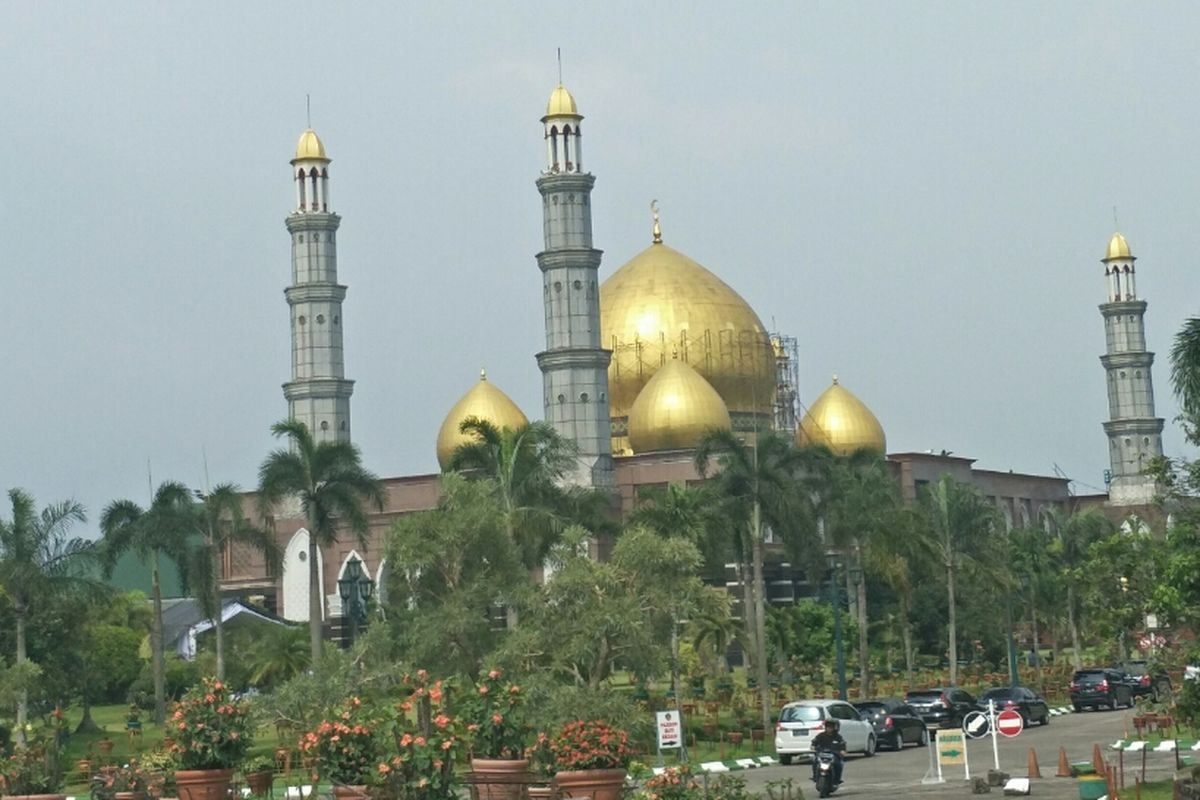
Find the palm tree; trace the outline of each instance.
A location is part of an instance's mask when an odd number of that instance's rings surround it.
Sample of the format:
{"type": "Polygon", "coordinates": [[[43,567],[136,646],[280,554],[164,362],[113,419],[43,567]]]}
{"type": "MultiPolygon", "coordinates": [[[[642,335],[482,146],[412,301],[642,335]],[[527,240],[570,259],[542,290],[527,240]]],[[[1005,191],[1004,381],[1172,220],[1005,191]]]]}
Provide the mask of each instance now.
{"type": "Polygon", "coordinates": [[[915,586],[914,565],[934,557],[936,549],[930,525],[919,507],[900,507],[890,515],[889,534],[876,539],[867,552],[869,571],[881,578],[896,595],[898,602],[898,613],[905,658],[905,685],[908,690],[914,689],[915,654],[912,619],[915,586]]]}
{"type": "MultiPolygon", "coordinates": [[[[16,623],[16,664],[21,667],[27,660],[26,625],[33,602],[49,593],[78,588],[89,584],[81,570],[93,554],[93,544],[81,538],[68,538],[67,533],[72,524],[85,522],[86,516],[83,507],[72,500],[48,506],[37,514],[34,499],[21,489],[12,489],[8,492],[13,516],[7,521],[0,519],[0,587],[10,599],[16,623]]],[[[17,719],[18,741],[24,743],[24,729],[28,715],[28,690],[21,687],[18,697],[17,719]]]]}
{"type": "Polygon", "coordinates": [[[757,442],[746,445],[730,430],[711,429],[702,436],[694,455],[697,472],[707,478],[714,461],[719,468],[711,479],[716,493],[730,509],[729,519],[742,521],[736,527],[743,544],[743,552],[750,555],[749,576],[742,570],[743,592],[747,639],[753,652],[752,663],[756,669],[761,699],[763,727],[770,728],[770,705],[766,653],[765,589],[763,579],[763,555],[764,531],[769,526],[773,532],[795,543],[803,522],[811,519],[808,500],[798,475],[806,457],[784,437],[774,433],[759,434],[757,442]]]}
{"type": "Polygon", "coordinates": [[[987,546],[987,536],[994,526],[995,511],[974,487],[957,482],[948,474],[931,486],[926,500],[937,554],[946,570],[948,606],[948,651],[950,683],[955,684],[957,680],[957,657],[956,576],[965,565],[973,564],[987,546]]]}
{"type": "Polygon", "coordinates": [[[498,428],[488,420],[470,416],[460,424],[460,431],[475,438],[458,447],[452,455],[450,469],[475,478],[486,478],[495,482],[504,517],[503,524],[510,538],[518,547],[526,567],[532,569],[543,564],[549,550],[563,530],[572,523],[582,524],[594,533],[601,516],[598,506],[608,503],[601,493],[578,487],[563,488],[563,480],[576,468],[576,445],[545,422],[534,422],[518,428],[498,428]]]}
{"type": "Polygon", "coordinates": [[[1195,443],[1200,433],[1195,427],[1200,421],[1200,317],[1188,318],[1177,333],[1170,353],[1172,386],[1188,424],[1188,437],[1195,443]]]}
{"type": "Polygon", "coordinates": [[[127,552],[134,552],[144,566],[147,562],[151,569],[153,616],[151,628],[151,655],[155,700],[154,723],[161,724],[165,720],[166,704],[161,582],[160,578],[161,562],[165,558],[182,568],[185,563],[192,499],[190,490],[180,482],[168,481],[161,484],[155,492],[149,507],[145,509],[130,500],[112,501],[102,512],[100,524],[103,538],[100,549],[101,563],[105,577],[110,577],[120,557],[127,552]]]}
{"type": "Polygon", "coordinates": [[[307,632],[303,628],[292,626],[272,626],[265,634],[254,650],[249,667],[251,672],[249,680],[255,686],[274,686],[299,674],[309,667],[312,662],[307,632]]]}
{"type": "Polygon", "coordinates": [[[705,557],[707,570],[722,569],[732,551],[727,536],[730,524],[711,488],[703,485],[690,487],[675,482],[661,489],[655,488],[646,491],[640,498],[641,502],[630,515],[629,525],[646,527],[665,537],[682,537],[695,544],[705,557]]]}
{"type": "Polygon", "coordinates": [[[1077,670],[1082,668],[1082,647],[1079,622],[1079,608],[1081,588],[1084,584],[1084,568],[1092,544],[1106,538],[1116,530],[1112,521],[1094,509],[1065,516],[1061,511],[1055,509],[1050,512],[1052,529],[1055,534],[1050,547],[1050,552],[1059,579],[1066,586],[1066,606],[1067,622],[1072,645],[1072,663],[1077,670]]]}
{"type": "Polygon", "coordinates": [[[293,496],[298,500],[309,531],[309,561],[310,647],[312,664],[320,660],[322,646],[322,603],[318,565],[318,548],[332,547],[338,540],[339,526],[357,535],[364,548],[368,531],[367,503],[382,511],[384,491],[377,477],[362,466],[359,448],[347,441],[315,441],[305,424],[297,420],[285,420],[272,425],[272,433],[278,438],[288,438],[291,450],[278,449],[269,454],[260,467],[258,496],[262,516],[268,516],[272,507],[286,497],[293,496]]]}
{"type": "Polygon", "coordinates": [[[200,602],[202,610],[213,622],[216,647],[216,674],[219,679],[225,678],[225,647],[221,595],[221,558],[231,548],[238,545],[260,552],[264,557],[269,575],[278,570],[281,562],[281,551],[275,539],[264,530],[249,523],[242,514],[242,497],[239,487],[226,482],[217,486],[207,493],[196,492],[197,502],[193,505],[190,530],[193,534],[186,571],[189,583],[200,602]]]}

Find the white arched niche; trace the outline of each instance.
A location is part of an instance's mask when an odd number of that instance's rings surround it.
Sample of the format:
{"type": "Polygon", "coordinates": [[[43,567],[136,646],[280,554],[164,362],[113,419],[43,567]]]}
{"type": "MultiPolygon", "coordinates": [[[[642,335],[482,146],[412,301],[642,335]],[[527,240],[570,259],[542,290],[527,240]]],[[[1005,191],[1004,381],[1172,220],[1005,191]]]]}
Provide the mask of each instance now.
{"type": "MultiPolygon", "coordinates": [[[[285,550],[283,562],[283,589],[282,616],[289,621],[309,621],[309,566],[308,562],[309,534],[307,530],[302,528],[293,535],[285,550]]],[[[317,554],[319,587],[320,594],[324,596],[324,579],[322,555],[318,547],[317,554]]],[[[325,607],[322,603],[322,620],[325,615],[325,607]]]]}

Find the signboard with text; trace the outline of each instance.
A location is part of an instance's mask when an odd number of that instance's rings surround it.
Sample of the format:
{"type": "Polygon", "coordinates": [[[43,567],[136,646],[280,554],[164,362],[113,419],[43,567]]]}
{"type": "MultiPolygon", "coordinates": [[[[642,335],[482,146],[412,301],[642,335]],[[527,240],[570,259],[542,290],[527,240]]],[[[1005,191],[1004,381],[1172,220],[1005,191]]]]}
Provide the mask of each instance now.
{"type": "Polygon", "coordinates": [[[681,748],[682,742],[682,732],[681,717],[677,710],[656,712],[658,750],[681,748]]]}

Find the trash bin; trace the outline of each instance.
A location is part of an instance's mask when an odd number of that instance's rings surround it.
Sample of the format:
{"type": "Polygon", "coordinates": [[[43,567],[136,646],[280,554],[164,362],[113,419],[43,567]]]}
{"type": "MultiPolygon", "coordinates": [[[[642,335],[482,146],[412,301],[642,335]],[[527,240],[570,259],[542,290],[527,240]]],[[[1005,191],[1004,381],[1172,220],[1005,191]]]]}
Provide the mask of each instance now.
{"type": "Polygon", "coordinates": [[[1106,778],[1098,775],[1082,775],[1078,777],[1078,793],[1080,800],[1097,800],[1107,794],[1107,782],[1106,778]]]}

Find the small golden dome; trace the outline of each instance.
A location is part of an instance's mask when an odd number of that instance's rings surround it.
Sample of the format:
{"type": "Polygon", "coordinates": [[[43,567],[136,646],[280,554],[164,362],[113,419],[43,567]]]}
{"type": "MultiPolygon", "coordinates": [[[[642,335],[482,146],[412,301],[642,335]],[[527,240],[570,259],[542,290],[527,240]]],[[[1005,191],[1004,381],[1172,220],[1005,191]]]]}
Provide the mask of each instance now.
{"type": "Polygon", "coordinates": [[[329,160],[322,142],[314,130],[309,128],[302,133],[297,146],[294,160],[329,160]]]}
{"type": "Polygon", "coordinates": [[[796,446],[803,447],[820,445],[826,447],[835,454],[845,456],[861,450],[871,450],[882,454],[886,454],[886,438],[881,424],[872,412],[852,393],[840,385],[835,375],[832,385],[816,400],[802,420],[796,431],[796,446]]]}
{"type": "Polygon", "coordinates": [[[474,441],[473,437],[460,431],[460,424],[469,417],[476,417],[489,421],[498,428],[518,428],[528,425],[528,420],[516,404],[503,392],[487,380],[485,372],[481,371],[480,380],[458,400],[448,413],[438,433],[436,449],[439,464],[443,470],[448,467],[455,451],[460,445],[474,441]]]}
{"type": "Polygon", "coordinates": [[[699,373],[719,394],[731,415],[734,430],[741,433],[769,426],[776,388],[774,352],[767,333],[754,310],[729,286],[703,266],[665,244],[655,243],[634,257],[604,281],[600,289],[601,345],[612,352],[608,375],[614,454],[627,452],[626,428],[632,404],[658,370],[672,360],[673,353],[699,373]]]}
{"type": "Polygon", "coordinates": [[[629,439],[632,450],[636,453],[694,448],[703,434],[711,428],[731,429],[731,421],[728,409],[718,393],[699,373],[686,363],[673,359],[656,371],[636,398],[629,413],[629,439]]]}
{"type": "Polygon", "coordinates": [[[1116,259],[1134,259],[1127,241],[1121,233],[1118,232],[1113,234],[1108,245],[1104,261],[1116,259]]]}
{"type": "Polygon", "coordinates": [[[571,93],[560,83],[552,92],[549,98],[545,118],[561,116],[580,117],[575,100],[571,93]]]}

